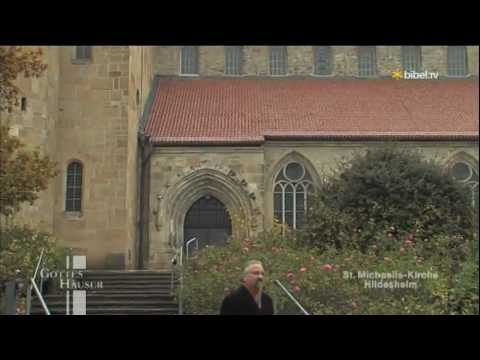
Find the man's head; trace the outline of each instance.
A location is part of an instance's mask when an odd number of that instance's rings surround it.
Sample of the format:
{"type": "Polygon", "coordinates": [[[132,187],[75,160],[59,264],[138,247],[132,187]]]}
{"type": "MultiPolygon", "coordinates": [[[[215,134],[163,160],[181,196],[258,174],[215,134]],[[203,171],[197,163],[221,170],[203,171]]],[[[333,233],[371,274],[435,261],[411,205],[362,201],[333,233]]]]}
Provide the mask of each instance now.
{"type": "Polygon", "coordinates": [[[242,283],[250,290],[259,290],[263,287],[263,283],[264,271],[263,266],[261,262],[256,260],[250,260],[246,265],[243,272],[242,283]]]}

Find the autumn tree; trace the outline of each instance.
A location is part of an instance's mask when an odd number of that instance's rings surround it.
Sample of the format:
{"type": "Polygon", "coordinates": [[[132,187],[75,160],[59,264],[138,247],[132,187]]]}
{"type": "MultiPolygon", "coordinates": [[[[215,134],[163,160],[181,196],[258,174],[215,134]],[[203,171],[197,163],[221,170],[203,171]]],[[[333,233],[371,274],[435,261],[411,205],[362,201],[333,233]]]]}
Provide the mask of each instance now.
{"type": "MultiPolygon", "coordinates": [[[[43,156],[36,150],[27,150],[22,142],[9,134],[9,126],[0,122],[0,215],[8,216],[13,214],[19,210],[22,203],[27,202],[31,204],[38,198],[38,192],[47,189],[49,179],[56,175],[55,165],[47,156],[43,156]]],[[[2,111],[13,111],[18,102],[20,90],[14,81],[21,75],[25,77],[40,77],[48,66],[42,62],[42,49],[27,49],[23,47],[11,46],[9,47],[0,47],[0,120],[2,111]]]]}
{"type": "Polygon", "coordinates": [[[48,66],[42,62],[42,49],[28,49],[23,47],[13,46],[8,47],[0,47],[0,111],[13,111],[14,107],[19,105],[18,99],[20,90],[14,82],[20,74],[27,78],[32,77],[40,77],[48,66]]]}

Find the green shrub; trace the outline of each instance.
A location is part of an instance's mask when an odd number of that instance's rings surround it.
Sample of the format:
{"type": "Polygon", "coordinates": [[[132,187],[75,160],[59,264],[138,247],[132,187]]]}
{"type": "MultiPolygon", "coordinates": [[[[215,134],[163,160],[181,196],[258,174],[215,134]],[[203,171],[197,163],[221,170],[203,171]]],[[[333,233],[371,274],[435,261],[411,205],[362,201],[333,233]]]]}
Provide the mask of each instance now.
{"type": "Polygon", "coordinates": [[[304,242],[321,247],[332,242],[332,233],[337,232],[336,247],[340,248],[351,245],[344,242],[353,240],[341,234],[345,229],[358,234],[356,244],[364,251],[374,240],[374,235],[382,231],[391,232],[394,237],[401,240],[410,233],[418,239],[429,239],[438,234],[459,235],[451,238],[452,243],[448,244],[448,248],[455,248],[458,244],[458,240],[471,237],[473,228],[473,219],[468,190],[445,172],[441,164],[435,160],[425,160],[419,151],[399,149],[391,146],[376,148],[369,148],[364,152],[355,153],[350,160],[341,162],[319,187],[316,198],[313,202],[307,215],[307,229],[304,242]]]}
{"type": "Polygon", "coordinates": [[[282,232],[276,227],[272,231],[264,233],[254,239],[247,240],[231,239],[226,246],[206,248],[194,254],[185,267],[184,302],[186,312],[192,314],[218,314],[225,288],[233,289],[239,286],[243,267],[247,260],[257,259],[263,262],[266,271],[265,290],[273,297],[277,313],[301,314],[279,287],[275,286],[274,280],[280,280],[310,313],[315,314],[449,314],[449,290],[452,286],[454,274],[451,270],[453,262],[451,258],[433,254],[423,258],[423,247],[414,243],[408,246],[396,242],[387,236],[378,236],[379,242],[362,251],[348,247],[339,251],[333,246],[326,246],[321,250],[298,245],[290,233],[282,237],[282,232]],[[391,281],[415,283],[417,288],[405,288],[383,289],[366,287],[365,280],[356,276],[364,273],[408,274],[413,272],[425,275],[426,279],[387,279],[383,281],[391,281]]]}
{"type": "Polygon", "coordinates": [[[449,293],[450,297],[449,306],[450,313],[455,314],[479,314],[479,260],[478,247],[473,246],[468,258],[466,262],[461,265],[463,265],[461,270],[454,278],[454,283],[453,288],[450,289],[449,293]]]}

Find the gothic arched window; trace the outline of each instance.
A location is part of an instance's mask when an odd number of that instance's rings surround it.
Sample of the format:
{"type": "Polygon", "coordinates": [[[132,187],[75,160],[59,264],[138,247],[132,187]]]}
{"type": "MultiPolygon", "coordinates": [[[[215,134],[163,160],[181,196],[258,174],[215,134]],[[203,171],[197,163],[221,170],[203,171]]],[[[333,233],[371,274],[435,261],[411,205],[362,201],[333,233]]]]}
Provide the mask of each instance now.
{"type": "Polygon", "coordinates": [[[376,57],[376,46],[359,46],[358,49],[358,55],[359,77],[372,77],[376,76],[377,72],[376,57]]]}
{"type": "Polygon", "coordinates": [[[329,46],[314,46],[314,73],[317,75],[331,75],[333,69],[332,52],[332,48],[329,46]]]}
{"type": "Polygon", "coordinates": [[[67,174],[65,206],[65,212],[81,212],[82,188],[82,180],[83,167],[81,163],[77,161],[74,161],[69,164],[67,168],[67,174]]]}
{"type": "Polygon", "coordinates": [[[473,208],[477,208],[479,205],[479,180],[478,171],[470,164],[467,161],[457,160],[450,169],[452,175],[455,179],[461,183],[467,185],[471,190],[471,204],[473,208]]]}
{"type": "Polygon", "coordinates": [[[184,75],[194,75],[198,74],[198,48],[195,46],[182,46],[181,49],[181,58],[180,73],[184,75]]]}
{"type": "Polygon", "coordinates": [[[270,75],[286,75],[288,71],[288,67],[287,48],[286,46],[272,46],[269,48],[270,52],[269,56],[270,64],[270,75]]]}
{"type": "Polygon", "coordinates": [[[448,46],[447,51],[447,71],[449,76],[455,76],[462,77],[468,75],[467,54],[467,48],[464,46],[448,46]]]}
{"type": "Polygon", "coordinates": [[[401,51],[402,49],[402,61],[403,69],[407,71],[420,71],[422,67],[422,63],[421,48],[420,46],[402,46],[401,51]]]}
{"type": "Polygon", "coordinates": [[[313,193],[313,183],[310,175],[303,165],[297,162],[290,162],[281,169],[275,179],[274,188],[274,215],[278,222],[282,224],[287,224],[290,228],[295,229],[301,228],[305,224],[306,216],[306,211],[308,207],[309,196],[313,193]]]}

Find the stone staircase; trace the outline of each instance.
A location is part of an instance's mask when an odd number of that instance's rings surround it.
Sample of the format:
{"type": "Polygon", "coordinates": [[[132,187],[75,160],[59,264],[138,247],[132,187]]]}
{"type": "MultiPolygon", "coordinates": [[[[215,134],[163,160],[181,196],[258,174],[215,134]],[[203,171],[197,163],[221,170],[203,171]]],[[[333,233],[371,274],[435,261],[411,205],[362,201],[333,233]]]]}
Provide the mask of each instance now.
{"type": "MultiPolygon", "coordinates": [[[[136,270],[132,271],[118,271],[100,270],[98,271],[85,271],[83,280],[95,283],[102,281],[103,289],[86,289],[86,315],[178,315],[178,308],[171,290],[171,272],[167,271],[136,270]]],[[[58,290],[51,294],[44,295],[45,301],[52,315],[66,314],[66,290],[58,290]]],[[[44,313],[39,300],[36,296],[32,296],[32,302],[31,315],[43,315],[44,313]]],[[[70,296],[70,308],[73,301],[70,296]]]]}

